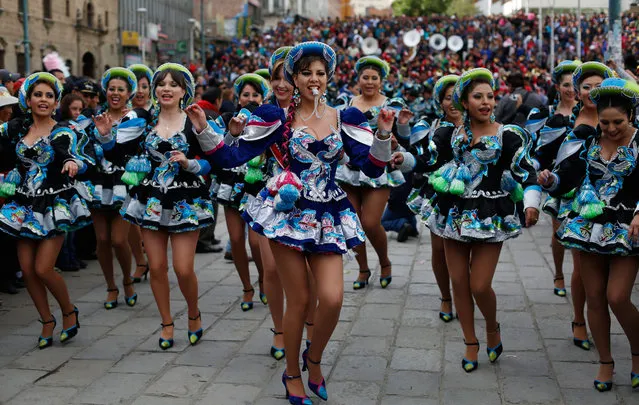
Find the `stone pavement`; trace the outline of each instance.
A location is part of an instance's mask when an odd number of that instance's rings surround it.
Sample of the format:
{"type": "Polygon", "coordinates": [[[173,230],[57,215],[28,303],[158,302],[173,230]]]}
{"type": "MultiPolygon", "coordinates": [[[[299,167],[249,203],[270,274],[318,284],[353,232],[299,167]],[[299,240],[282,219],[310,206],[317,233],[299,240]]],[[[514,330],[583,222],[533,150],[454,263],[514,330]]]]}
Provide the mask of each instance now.
{"type": "MultiPolygon", "coordinates": [[[[324,356],[323,369],[328,382],[330,404],[380,405],[491,404],[639,404],[639,392],[632,393],[629,383],[630,357],[629,345],[618,324],[613,320],[613,347],[617,372],[613,392],[600,394],[591,387],[597,368],[596,350],[585,352],[572,345],[570,329],[571,307],[567,299],[553,296],[550,245],[551,232],[547,216],[542,218],[539,225],[503,247],[494,283],[505,352],[495,365],[487,362],[483,321],[477,321],[481,348],[479,369],[471,374],[464,373],[459,364],[464,350],[458,321],[446,325],[438,319],[439,295],[431,269],[428,231],[423,229],[421,237],[401,244],[390,234],[390,252],[393,265],[393,283],[383,291],[378,282],[364,291],[354,292],[350,286],[357,273],[354,260],[345,266],[345,296],[341,319],[324,356]]],[[[270,357],[271,323],[267,307],[256,301],[254,310],[245,313],[240,310],[241,286],[232,263],[225,261],[220,254],[196,255],[204,336],[197,346],[189,347],[186,336],[186,307],[172,271],[171,275],[176,347],[164,353],[157,344],[161,322],[147,281],[138,285],[139,303],[132,309],[123,304],[110,312],[102,308],[106,288],[96,261],[88,269],[75,273],[63,273],[80,313],[81,328],[77,337],[64,346],[59,343],[60,326],[56,328],[54,346],[43,351],[35,349],[39,326],[36,313],[26,292],[13,296],[3,295],[0,310],[0,404],[132,404],[139,405],[234,404],[285,405],[280,379],[284,365],[270,357]]],[[[570,255],[566,255],[566,281],[571,268],[570,255]]],[[[225,239],[223,222],[218,228],[218,238],[225,239]]],[[[372,279],[380,277],[378,267],[372,279]]],[[[59,309],[54,314],[61,320],[59,309]]]]}

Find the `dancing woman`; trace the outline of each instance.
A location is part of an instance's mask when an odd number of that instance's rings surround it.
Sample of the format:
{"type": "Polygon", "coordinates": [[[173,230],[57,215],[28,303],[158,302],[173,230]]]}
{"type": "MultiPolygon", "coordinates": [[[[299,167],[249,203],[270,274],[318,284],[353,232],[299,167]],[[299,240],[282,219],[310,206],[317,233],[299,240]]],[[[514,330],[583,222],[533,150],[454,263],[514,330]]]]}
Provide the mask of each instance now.
{"type": "MultiPolygon", "coordinates": [[[[573,136],[572,129],[582,125],[587,126],[589,131],[594,132],[598,124],[597,108],[590,98],[590,92],[601,84],[604,79],[614,77],[614,72],[606,66],[598,62],[587,62],[576,66],[572,75],[573,88],[577,93],[579,102],[574,109],[573,115],[567,118],[562,116],[549,119],[545,127],[540,132],[540,136],[537,156],[542,170],[550,169],[549,163],[559,158],[559,145],[573,136]],[[553,137],[559,137],[557,141],[547,144],[545,142],[553,137]]],[[[572,249],[573,263],[573,273],[571,279],[571,293],[573,304],[574,318],[571,324],[574,345],[584,350],[590,350],[591,344],[588,335],[584,310],[586,303],[586,296],[581,275],[581,252],[577,249],[572,249]]],[[[570,190],[563,196],[550,196],[544,204],[543,209],[554,218],[553,227],[555,235],[560,223],[570,212],[574,191],[570,190]]],[[[554,277],[564,277],[558,274],[554,277]]],[[[558,294],[563,293],[559,289],[558,294]]]]}
{"type": "MultiPolygon", "coordinates": [[[[385,289],[392,281],[392,266],[388,257],[386,232],[381,224],[381,220],[383,212],[390,195],[390,187],[395,187],[404,183],[404,178],[400,171],[385,172],[376,178],[371,178],[354,165],[346,161],[339,165],[336,177],[358,214],[367,237],[377,253],[380,264],[380,285],[385,289]]],[[[381,94],[382,82],[387,76],[390,70],[389,64],[375,56],[367,56],[358,60],[355,67],[358,77],[358,83],[361,89],[361,95],[354,97],[350,105],[358,109],[364,113],[372,129],[376,129],[377,118],[382,108],[388,101],[386,97],[381,94]]],[[[353,284],[353,289],[357,290],[367,286],[371,275],[368,263],[365,244],[361,244],[354,249],[359,267],[359,276],[353,284]]],[[[401,138],[407,138],[411,135],[408,122],[413,115],[406,109],[399,117],[395,134],[401,138]]]]}
{"type": "MultiPolygon", "coordinates": [[[[531,144],[528,134],[518,126],[495,124],[493,112],[495,105],[493,75],[486,69],[473,69],[463,74],[454,87],[453,102],[456,108],[464,113],[463,125],[450,139],[446,127],[437,130],[428,149],[413,162],[408,162],[418,172],[430,172],[437,169],[429,178],[438,197],[427,222],[430,231],[442,237],[456,305],[467,349],[461,365],[466,372],[473,372],[478,366],[479,342],[475,332],[474,317],[474,302],[485,317],[487,336],[487,353],[490,361],[495,362],[503,351],[499,324],[496,318],[496,296],[491,286],[503,241],[520,235],[522,225],[515,209],[515,204],[523,199],[527,226],[537,223],[541,189],[536,183],[536,173],[529,155],[531,144]]],[[[394,165],[404,164],[405,154],[395,154],[394,165]]]]}
{"type": "Polygon", "coordinates": [[[159,341],[160,348],[166,350],[174,345],[173,332],[174,325],[170,308],[167,252],[169,239],[171,243],[173,264],[180,288],[187,302],[188,310],[188,338],[191,345],[196,344],[202,336],[201,315],[198,306],[198,283],[194,268],[195,250],[200,229],[213,223],[213,209],[208,193],[208,188],[200,176],[208,174],[210,167],[209,163],[194,158],[202,153],[193,135],[191,122],[184,112],[184,106],[192,102],[194,91],[194,81],[189,71],[181,65],[168,63],[159,67],[152,80],[152,93],[157,101],[158,108],[152,115],[143,109],[136,109],[128,113],[119,125],[115,135],[111,132],[111,122],[108,115],[96,116],[96,126],[101,135],[100,141],[105,151],[129,157],[122,180],[133,186],[120,211],[124,219],[142,228],[142,236],[147,253],[151,271],[151,286],[162,320],[162,329],[159,341]]]}
{"type": "MultiPolygon", "coordinates": [[[[257,157],[245,165],[241,165],[230,170],[222,170],[217,172],[217,180],[219,184],[217,195],[217,201],[224,206],[224,212],[230,240],[233,259],[237,271],[243,286],[243,297],[240,305],[242,310],[246,312],[253,309],[253,303],[254,289],[251,283],[249,268],[249,261],[246,249],[246,224],[241,215],[241,210],[247,199],[257,195],[264,185],[263,177],[265,168],[265,158],[257,157]]],[[[252,108],[263,103],[269,91],[268,82],[262,77],[256,74],[249,73],[238,77],[234,83],[235,92],[238,96],[238,107],[235,115],[247,115],[251,113],[244,107],[252,108]]],[[[258,271],[259,291],[260,301],[266,306],[268,300],[262,290],[263,280],[263,270],[257,235],[253,230],[249,229],[248,234],[249,246],[258,271]]],[[[225,113],[222,117],[227,126],[233,116],[225,113]]]]}
{"type": "MultiPolygon", "coordinates": [[[[354,108],[338,111],[326,106],[320,98],[335,70],[336,55],[328,45],[317,42],[306,42],[293,47],[284,64],[284,75],[294,86],[294,100],[285,117],[284,110],[272,105],[265,105],[257,109],[239,139],[237,147],[230,147],[206,125],[204,114],[195,107],[191,110],[198,138],[213,165],[233,166],[259,155],[270,146],[284,171],[272,179],[253,202],[247,206],[243,215],[252,228],[269,239],[287,301],[283,324],[286,368],[282,378],[290,404],[311,404],[301,382],[298,356],[309,297],[308,274],[304,270],[308,261],[316,282],[319,300],[312,344],[303,359],[304,368],[309,370],[308,388],[325,401],[328,396],[320,365],[321,357],[338,320],[343,298],[343,269],[342,256],[347,250],[363,242],[364,234],[358,218],[344,191],[336,184],[334,172],[344,151],[349,157],[350,162],[372,178],[381,176],[390,157],[390,140],[394,113],[384,110],[379,114],[377,135],[373,135],[363,114],[354,108]]],[[[234,118],[229,127],[231,134],[238,134],[243,125],[239,118],[234,118]]]]}
{"type": "Polygon", "coordinates": [[[50,73],[34,73],[27,78],[20,89],[19,97],[21,109],[26,112],[26,118],[18,118],[0,126],[0,136],[9,138],[16,145],[17,165],[5,178],[0,188],[0,194],[7,199],[0,210],[0,230],[18,238],[17,244],[18,258],[28,291],[40,316],[42,330],[38,343],[38,348],[43,349],[53,344],[53,331],[57,323],[48,304],[47,291],[51,292],[61,308],[63,316],[63,329],[59,337],[62,343],[76,336],[79,327],[78,310],[71,302],[65,281],[53,268],[66,234],[90,223],[90,213],[85,201],[78,195],[73,178],[78,173],[86,170],[86,166],[77,156],[77,137],[75,132],[68,127],[56,124],[52,117],[56,110],[62,91],[60,82],[50,73]]]}
{"type": "MultiPolygon", "coordinates": [[[[421,120],[412,128],[410,142],[412,155],[420,156],[423,150],[428,150],[430,143],[435,132],[442,128],[441,132],[445,131],[445,135],[439,134],[445,139],[451,137],[455,128],[461,125],[461,112],[454,107],[452,100],[453,89],[459,79],[458,75],[448,75],[439,79],[434,86],[434,97],[436,110],[440,118],[436,119],[429,125],[421,120]]],[[[454,318],[450,285],[450,279],[446,262],[443,239],[435,233],[431,231],[432,267],[441,295],[441,305],[439,317],[443,322],[451,322],[454,318]]],[[[407,202],[412,211],[420,217],[423,222],[427,223],[432,211],[432,207],[435,206],[436,193],[428,182],[428,176],[415,172],[413,180],[413,188],[407,202]]]]}
{"type": "MultiPolygon", "coordinates": [[[[130,224],[121,217],[118,212],[127,195],[127,186],[121,179],[127,162],[128,156],[110,151],[100,147],[102,136],[97,129],[97,123],[86,130],[93,135],[100,160],[99,171],[95,180],[96,190],[99,200],[96,206],[90,210],[96,236],[98,260],[107,284],[107,298],[104,304],[105,309],[110,310],[117,307],[119,291],[114,278],[113,257],[114,252],[122,271],[125,303],[129,306],[135,306],[138,297],[133,286],[134,282],[131,277],[131,249],[129,243],[130,224]]],[[[116,67],[108,70],[104,73],[101,82],[102,88],[106,95],[107,104],[100,114],[103,122],[107,121],[112,124],[111,131],[115,131],[118,125],[127,113],[127,103],[137,92],[137,77],[129,70],[124,68],[116,67]]]]}
{"type": "Polygon", "coordinates": [[[588,308],[588,320],[599,355],[600,367],[593,386],[600,392],[612,390],[614,364],[610,348],[610,308],[615,315],[629,340],[632,356],[631,384],[633,388],[639,387],[639,312],[630,299],[639,266],[639,198],[637,160],[639,153],[639,131],[633,124],[639,102],[639,87],[636,83],[616,78],[608,78],[590,92],[590,100],[596,104],[600,131],[586,125],[576,126],[571,136],[564,141],[552,172],[545,170],[539,174],[539,183],[553,195],[560,196],[577,187],[576,195],[571,205],[571,210],[563,220],[557,231],[557,237],[564,246],[580,250],[581,272],[588,308]]]}
{"type": "MultiPolygon", "coordinates": [[[[141,64],[134,64],[128,67],[135,75],[137,79],[137,90],[132,100],[132,104],[133,108],[140,108],[150,112],[153,107],[151,96],[151,84],[153,75],[153,71],[145,65],[141,64]]],[[[148,278],[149,266],[144,253],[141,236],[141,231],[139,227],[135,225],[131,225],[129,230],[128,241],[132,251],[135,260],[136,266],[132,279],[134,283],[140,283],[143,277],[148,278]]]]}

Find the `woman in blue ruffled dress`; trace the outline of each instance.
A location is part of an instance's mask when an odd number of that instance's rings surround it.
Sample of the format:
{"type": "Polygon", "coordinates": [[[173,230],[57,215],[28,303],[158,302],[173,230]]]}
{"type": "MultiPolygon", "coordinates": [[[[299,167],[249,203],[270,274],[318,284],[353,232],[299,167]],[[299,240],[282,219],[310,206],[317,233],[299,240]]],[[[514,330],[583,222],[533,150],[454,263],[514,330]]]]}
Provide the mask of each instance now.
{"type": "MultiPolygon", "coordinates": [[[[448,75],[439,79],[434,86],[434,96],[435,106],[440,118],[433,121],[430,125],[422,120],[418,121],[411,130],[410,146],[412,155],[418,156],[429,149],[434,134],[441,128],[440,136],[451,138],[456,127],[461,126],[461,112],[455,108],[452,101],[453,89],[459,79],[458,75],[448,75]]],[[[441,305],[439,317],[443,322],[451,322],[454,318],[450,281],[444,249],[443,239],[435,233],[431,231],[432,267],[441,295],[441,305]]],[[[428,176],[417,172],[413,176],[413,188],[407,202],[409,207],[423,222],[427,223],[436,199],[436,193],[428,182],[428,176]]]]}
{"type": "Polygon", "coordinates": [[[633,388],[639,387],[639,311],[630,299],[639,266],[639,173],[636,166],[639,155],[639,131],[633,124],[639,102],[639,85],[622,79],[608,78],[590,92],[590,99],[597,106],[599,128],[595,131],[578,130],[582,126],[577,126],[570,137],[565,140],[560,149],[553,171],[545,170],[539,174],[539,182],[551,195],[560,196],[576,188],[576,195],[570,206],[570,211],[563,219],[555,235],[565,247],[580,250],[581,275],[586,294],[589,324],[599,354],[600,364],[594,386],[600,392],[612,390],[614,364],[610,348],[610,307],[629,340],[632,357],[631,384],[633,388]]]}
{"type": "MultiPolygon", "coordinates": [[[[614,77],[614,72],[602,63],[596,62],[588,62],[581,64],[576,64],[572,76],[573,87],[580,101],[573,110],[573,114],[568,117],[556,114],[547,121],[539,136],[536,157],[539,162],[539,170],[550,169],[565,157],[565,148],[560,147],[565,141],[584,136],[583,134],[594,134],[598,123],[598,115],[596,106],[589,97],[591,91],[599,86],[604,79],[614,77]]],[[[585,314],[586,296],[581,275],[580,250],[572,249],[573,265],[573,271],[570,285],[574,316],[571,325],[574,345],[584,350],[590,350],[592,344],[588,338],[585,314]]],[[[563,195],[549,196],[543,206],[544,211],[553,217],[553,228],[555,233],[563,219],[569,214],[572,201],[573,190],[569,190],[563,195]]],[[[552,254],[555,259],[556,272],[555,281],[560,281],[563,277],[557,265],[557,258],[552,254]]],[[[565,294],[565,290],[555,289],[558,295],[565,294]]]]}
{"type": "Polygon", "coordinates": [[[198,283],[194,268],[195,250],[200,229],[213,223],[213,210],[207,186],[201,176],[208,174],[211,168],[207,161],[194,158],[203,154],[194,138],[191,123],[184,111],[184,107],[192,102],[194,91],[194,81],[188,69],[178,64],[168,63],[159,67],[152,79],[152,93],[157,100],[158,108],[151,114],[143,109],[134,109],[125,116],[113,134],[111,130],[112,123],[107,115],[96,116],[96,127],[100,134],[100,141],[107,152],[128,158],[121,181],[132,186],[120,211],[124,219],[142,228],[142,235],[149,262],[151,274],[151,287],[162,319],[159,345],[162,350],[170,349],[174,344],[173,333],[174,326],[170,305],[170,289],[168,277],[168,243],[171,242],[173,266],[188,307],[188,338],[191,345],[195,345],[202,337],[201,316],[198,305],[198,283]]]}
{"type": "MultiPolygon", "coordinates": [[[[233,261],[243,286],[243,297],[239,307],[245,312],[253,309],[253,299],[255,291],[252,285],[249,269],[249,261],[246,249],[246,241],[247,237],[246,224],[241,215],[241,211],[248,200],[254,198],[264,185],[264,176],[266,168],[266,160],[263,155],[254,158],[249,162],[230,169],[217,171],[216,180],[219,185],[216,195],[217,201],[224,206],[224,213],[230,240],[233,261]]],[[[268,82],[262,77],[253,73],[248,73],[237,78],[234,83],[234,88],[238,98],[237,110],[234,114],[228,113],[220,117],[227,126],[232,118],[239,115],[246,116],[250,115],[250,111],[263,103],[269,92],[268,82]]],[[[263,291],[263,270],[259,245],[257,234],[249,228],[248,233],[249,247],[258,272],[259,294],[260,301],[266,306],[267,298],[263,291]]]]}
{"type": "Polygon", "coordinates": [[[0,188],[0,194],[7,199],[0,210],[0,230],[17,238],[17,254],[28,291],[40,316],[42,331],[38,343],[38,348],[43,349],[53,344],[53,331],[57,322],[50,309],[47,296],[47,290],[52,294],[60,306],[63,314],[63,325],[59,341],[66,342],[79,332],[78,310],[72,303],[64,279],[53,269],[64,240],[64,235],[90,223],[90,213],[87,204],[79,195],[75,187],[75,175],[86,170],[87,166],[78,156],[78,135],[68,126],[57,124],[52,117],[56,110],[62,91],[62,86],[54,76],[48,73],[34,73],[25,80],[19,92],[20,107],[26,112],[26,118],[17,118],[0,126],[0,136],[10,138],[16,146],[17,166],[5,178],[0,188]]]}
{"type": "MultiPolygon", "coordinates": [[[[141,108],[150,112],[154,108],[151,95],[151,83],[153,75],[153,71],[148,66],[141,64],[133,64],[128,67],[135,75],[137,79],[137,90],[131,101],[133,108],[141,108]]],[[[128,239],[136,265],[135,270],[131,278],[134,283],[140,283],[143,277],[148,278],[149,266],[145,256],[142,241],[140,227],[131,224],[129,232],[128,239]]]]}
{"type": "Polygon", "coordinates": [[[364,241],[364,233],[356,213],[343,190],[337,185],[335,175],[338,162],[346,152],[351,163],[373,179],[381,176],[389,159],[393,112],[384,110],[379,114],[377,135],[373,135],[366,118],[358,109],[350,108],[339,112],[323,103],[321,97],[335,70],[336,60],[334,51],[324,43],[306,42],[293,47],[284,64],[284,75],[294,86],[294,101],[287,111],[272,105],[263,105],[254,112],[245,128],[241,118],[235,117],[228,126],[232,135],[240,135],[236,146],[228,146],[211,126],[207,126],[203,111],[196,107],[190,109],[199,141],[213,166],[232,167],[261,154],[269,147],[283,169],[282,173],[272,178],[261,192],[245,209],[243,216],[252,228],[269,239],[287,301],[283,324],[286,368],[282,378],[290,404],[312,404],[302,385],[298,358],[309,295],[307,261],[316,280],[319,301],[312,341],[307,355],[303,356],[303,370],[309,370],[308,388],[325,401],[328,396],[320,365],[323,352],[337,323],[343,299],[343,270],[342,255],[364,241]]]}
{"type": "MultiPolygon", "coordinates": [[[[107,297],[103,304],[106,310],[117,308],[119,291],[114,275],[113,257],[114,253],[123,275],[124,301],[128,306],[134,306],[137,302],[138,296],[133,286],[134,282],[131,277],[132,253],[129,241],[130,224],[119,215],[119,210],[127,194],[128,186],[121,180],[128,157],[124,154],[116,153],[105,148],[101,141],[103,138],[93,123],[86,129],[92,136],[99,162],[97,174],[93,182],[96,190],[96,198],[91,208],[91,213],[96,239],[96,249],[97,257],[107,285],[107,297]]],[[[100,115],[112,124],[111,132],[115,133],[117,127],[128,111],[127,104],[137,91],[137,78],[130,70],[115,66],[104,73],[101,82],[102,88],[106,95],[107,102],[100,115]]]]}
{"type": "MultiPolygon", "coordinates": [[[[404,183],[405,179],[400,171],[390,169],[377,178],[372,178],[364,173],[357,167],[346,160],[339,165],[336,177],[341,186],[346,192],[357,212],[367,237],[377,253],[380,265],[380,285],[385,289],[392,281],[392,266],[388,256],[387,235],[381,223],[382,216],[390,195],[391,187],[396,187],[404,183]]],[[[361,91],[361,95],[354,97],[349,105],[358,109],[364,113],[372,130],[376,129],[378,115],[383,107],[392,107],[402,111],[398,118],[397,124],[393,129],[393,136],[406,139],[410,136],[410,128],[408,123],[412,116],[403,100],[399,99],[388,100],[381,92],[382,84],[390,70],[388,63],[375,56],[366,56],[358,60],[355,66],[358,76],[358,81],[361,91]]],[[[371,274],[368,263],[365,243],[355,248],[356,257],[359,267],[359,273],[357,278],[353,283],[353,290],[362,289],[368,285],[371,274]]]]}
{"type": "Polygon", "coordinates": [[[495,362],[503,351],[499,325],[496,315],[496,299],[492,284],[503,241],[516,237],[521,233],[522,225],[515,205],[523,200],[527,225],[533,225],[537,222],[541,197],[540,188],[536,183],[536,173],[529,155],[532,144],[529,134],[518,126],[498,124],[494,120],[494,80],[490,71],[479,68],[465,72],[456,83],[453,93],[453,101],[456,108],[463,112],[463,126],[458,128],[451,138],[445,126],[436,131],[429,147],[422,155],[406,160],[407,155],[399,153],[394,155],[394,165],[410,165],[417,171],[431,173],[428,178],[438,196],[427,223],[429,230],[443,238],[446,260],[453,288],[453,294],[467,350],[461,364],[465,372],[472,372],[478,368],[479,342],[475,332],[474,317],[474,303],[478,306],[485,318],[487,338],[487,352],[490,362],[495,362]]]}

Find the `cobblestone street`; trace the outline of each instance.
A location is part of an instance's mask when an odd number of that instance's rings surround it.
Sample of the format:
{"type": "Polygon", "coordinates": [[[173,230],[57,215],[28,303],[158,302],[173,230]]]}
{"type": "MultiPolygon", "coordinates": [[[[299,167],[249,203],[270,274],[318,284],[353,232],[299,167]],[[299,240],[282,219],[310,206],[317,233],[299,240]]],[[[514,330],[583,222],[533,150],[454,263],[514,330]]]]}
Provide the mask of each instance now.
{"type": "MultiPolygon", "coordinates": [[[[464,351],[459,321],[445,324],[438,319],[439,294],[431,268],[429,232],[422,227],[420,238],[397,244],[394,233],[389,235],[394,282],[385,291],[378,286],[379,268],[375,269],[369,289],[353,292],[351,285],[358,271],[354,260],[345,265],[345,298],[340,321],[322,361],[331,404],[425,405],[446,404],[535,404],[598,405],[639,403],[639,393],[632,393],[630,386],[630,347],[617,322],[613,319],[612,351],[616,361],[615,387],[611,393],[597,393],[591,385],[597,369],[596,349],[586,352],[572,345],[570,326],[571,306],[568,299],[553,295],[550,218],[543,215],[539,225],[504,245],[493,286],[496,292],[505,352],[496,364],[490,364],[486,354],[483,321],[477,322],[481,346],[478,371],[466,375],[460,365],[464,351]]],[[[236,404],[285,405],[281,376],[285,361],[275,361],[269,354],[272,338],[268,308],[257,301],[253,310],[245,313],[240,308],[242,287],[232,263],[224,260],[221,254],[197,254],[196,260],[204,334],[203,341],[193,347],[188,346],[186,305],[179,290],[174,273],[170,270],[172,310],[175,315],[175,348],[162,353],[157,344],[161,323],[148,281],[136,284],[139,302],[133,309],[123,304],[107,312],[102,303],[106,296],[104,281],[96,260],[78,273],[63,273],[80,314],[80,333],[66,345],[59,344],[61,311],[54,311],[59,323],[55,332],[54,346],[40,352],[36,347],[40,326],[26,290],[15,296],[3,295],[0,310],[0,404],[133,404],[137,405],[236,404]]],[[[217,238],[227,240],[224,222],[217,227],[217,238]]],[[[566,254],[566,282],[571,270],[570,254],[566,254]]],[[[252,277],[257,289],[257,273],[252,264],[252,277]]],[[[369,257],[371,265],[376,257],[371,250],[369,257]]],[[[639,302],[636,286],[634,301],[639,302]]]]}

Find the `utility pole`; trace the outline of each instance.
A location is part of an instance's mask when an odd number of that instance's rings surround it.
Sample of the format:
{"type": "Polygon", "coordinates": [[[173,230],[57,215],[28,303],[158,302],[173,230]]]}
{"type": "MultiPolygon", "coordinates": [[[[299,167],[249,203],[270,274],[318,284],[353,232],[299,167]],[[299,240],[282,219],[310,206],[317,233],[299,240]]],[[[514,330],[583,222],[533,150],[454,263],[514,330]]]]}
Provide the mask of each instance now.
{"type": "Polygon", "coordinates": [[[538,17],[539,20],[538,25],[538,31],[539,63],[540,68],[543,60],[543,26],[542,9],[541,0],[539,0],[538,17]]]}
{"type": "Polygon", "coordinates": [[[577,32],[576,46],[577,52],[577,60],[581,60],[582,57],[581,52],[581,33],[582,35],[581,28],[581,0],[578,0],[577,7],[577,21],[578,23],[577,32]]]}
{"type": "Polygon", "coordinates": [[[616,62],[617,66],[623,67],[621,53],[622,53],[621,46],[621,15],[620,8],[621,10],[620,0],[609,0],[609,54],[607,58],[608,60],[612,60],[616,62]]]}
{"type": "Polygon", "coordinates": [[[206,61],[205,52],[206,47],[205,40],[204,7],[204,1],[206,0],[200,0],[200,22],[201,56],[201,62],[203,69],[205,66],[206,61]]]}
{"type": "Polygon", "coordinates": [[[22,0],[23,10],[23,33],[24,37],[23,42],[24,46],[25,68],[25,76],[29,74],[31,70],[30,63],[30,46],[28,24],[29,13],[28,10],[28,0],[22,0]]]}

